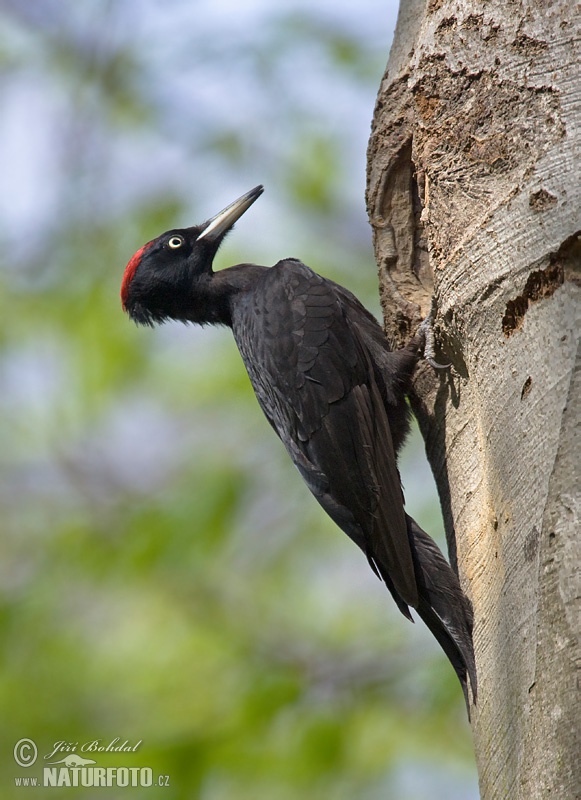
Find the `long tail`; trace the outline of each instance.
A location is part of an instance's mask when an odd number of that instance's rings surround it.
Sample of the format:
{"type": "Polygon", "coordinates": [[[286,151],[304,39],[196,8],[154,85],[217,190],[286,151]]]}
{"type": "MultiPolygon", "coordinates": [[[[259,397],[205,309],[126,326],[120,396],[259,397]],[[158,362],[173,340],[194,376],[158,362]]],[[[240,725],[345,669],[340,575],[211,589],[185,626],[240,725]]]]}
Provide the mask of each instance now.
{"type": "Polygon", "coordinates": [[[473,704],[477,701],[477,678],[472,638],[473,614],[471,603],[462,591],[457,576],[444,557],[435,543],[417,524],[410,516],[406,515],[409,537],[412,550],[420,600],[416,610],[437,640],[446,654],[457,674],[462,686],[469,716],[470,708],[467,680],[469,677],[473,704]]]}

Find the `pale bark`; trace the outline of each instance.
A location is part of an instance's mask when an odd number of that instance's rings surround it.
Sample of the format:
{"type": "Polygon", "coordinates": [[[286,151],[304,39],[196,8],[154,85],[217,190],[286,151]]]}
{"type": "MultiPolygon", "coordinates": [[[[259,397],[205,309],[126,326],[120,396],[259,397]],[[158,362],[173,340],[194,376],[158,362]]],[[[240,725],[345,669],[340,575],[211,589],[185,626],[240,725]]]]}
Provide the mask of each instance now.
{"type": "Polygon", "coordinates": [[[368,204],[380,274],[386,328],[392,339],[404,340],[427,310],[433,292],[438,304],[436,331],[441,347],[439,359],[452,362],[452,370],[438,375],[426,365],[419,371],[414,401],[442,502],[451,554],[475,610],[475,641],[480,693],[472,719],[482,798],[488,800],[581,799],[581,598],[579,530],[581,360],[577,351],[581,313],[581,88],[580,7],[570,0],[523,2],[460,0],[402,0],[396,35],[379,95],[369,149],[368,204]]]}

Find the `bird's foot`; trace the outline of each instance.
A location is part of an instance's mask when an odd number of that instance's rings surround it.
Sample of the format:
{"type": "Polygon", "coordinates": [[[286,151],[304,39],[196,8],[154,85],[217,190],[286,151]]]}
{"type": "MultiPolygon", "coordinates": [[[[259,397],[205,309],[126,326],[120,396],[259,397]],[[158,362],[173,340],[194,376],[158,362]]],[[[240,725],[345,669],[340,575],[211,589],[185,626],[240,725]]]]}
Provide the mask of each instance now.
{"type": "Polygon", "coordinates": [[[435,340],[433,328],[433,324],[437,310],[435,297],[432,297],[431,308],[428,315],[419,326],[418,332],[424,339],[423,358],[435,369],[448,369],[452,364],[442,364],[436,361],[435,346],[435,340]]]}

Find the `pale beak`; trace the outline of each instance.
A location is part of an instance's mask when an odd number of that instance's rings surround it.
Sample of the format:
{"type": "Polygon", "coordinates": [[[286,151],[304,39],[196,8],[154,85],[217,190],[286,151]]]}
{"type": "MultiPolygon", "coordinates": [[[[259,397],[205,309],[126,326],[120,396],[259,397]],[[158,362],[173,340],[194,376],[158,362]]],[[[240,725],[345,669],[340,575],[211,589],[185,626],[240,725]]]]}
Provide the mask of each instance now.
{"type": "Polygon", "coordinates": [[[259,185],[240,197],[212,218],[206,223],[204,228],[197,238],[197,240],[205,238],[209,239],[210,241],[218,239],[225,234],[258,198],[264,192],[264,187],[259,185]]]}

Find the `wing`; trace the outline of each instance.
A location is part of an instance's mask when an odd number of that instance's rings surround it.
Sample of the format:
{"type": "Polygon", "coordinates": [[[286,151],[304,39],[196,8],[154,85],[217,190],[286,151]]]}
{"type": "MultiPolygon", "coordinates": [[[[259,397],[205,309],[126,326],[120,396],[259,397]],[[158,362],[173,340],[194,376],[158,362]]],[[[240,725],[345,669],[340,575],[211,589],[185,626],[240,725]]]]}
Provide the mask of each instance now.
{"type": "Polygon", "coordinates": [[[347,314],[344,301],[332,282],[327,281],[299,262],[288,259],[265,271],[252,289],[236,302],[233,312],[233,331],[259,402],[270,423],[277,432],[312,493],[338,525],[362,548],[376,572],[380,572],[404,613],[408,613],[405,605],[418,606],[418,596],[412,556],[408,537],[401,487],[387,414],[381,394],[381,377],[351,309],[347,314]]]}

